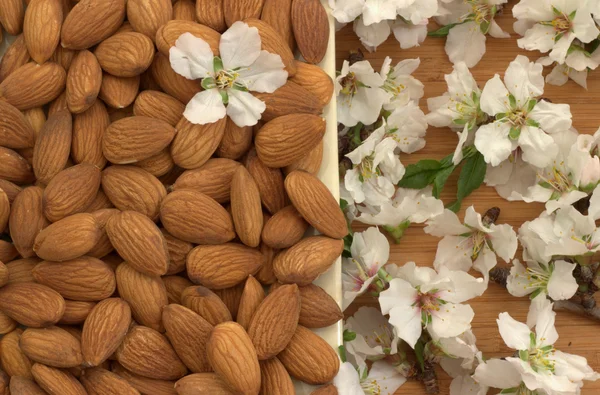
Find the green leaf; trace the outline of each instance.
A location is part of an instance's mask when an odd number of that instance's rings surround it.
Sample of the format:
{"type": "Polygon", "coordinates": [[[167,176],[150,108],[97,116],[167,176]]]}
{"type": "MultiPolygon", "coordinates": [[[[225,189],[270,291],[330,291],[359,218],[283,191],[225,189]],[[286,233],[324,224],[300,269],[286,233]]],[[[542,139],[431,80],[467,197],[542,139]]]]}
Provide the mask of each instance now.
{"type": "Polygon", "coordinates": [[[456,213],[460,210],[462,202],[458,200],[450,204],[445,207],[455,213],[456,213]]]}
{"type": "Polygon", "coordinates": [[[552,10],[555,15],[557,16],[561,16],[562,14],[562,12],[554,6],[552,6],[552,10]]]}
{"type": "Polygon", "coordinates": [[[467,20],[457,23],[452,23],[444,26],[437,30],[428,33],[428,36],[433,37],[446,37],[451,29],[456,26],[464,23],[468,21],[469,20],[467,20]]]}
{"type": "Polygon", "coordinates": [[[466,160],[459,177],[458,183],[457,200],[461,201],[468,196],[474,191],[480,187],[484,180],[487,168],[483,155],[478,152],[466,160]]]}
{"type": "Polygon", "coordinates": [[[530,332],[530,349],[534,349],[536,344],[536,334],[532,332],[530,332]]]}
{"type": "Polygon", "coordinates": [[[338,352],[340,356],[341,361],[344,363],[347,361],[346,348],[342,345],[338,347],[338,352]]]}
{"type": "Polygon", "coordinates": [[[342,256],[346,258],[352,258],[351,247],[353,240],[353,235],[350,233],[344,237],[344,249],[342,253],[342,256]]]}
{"type": "Polygon", "coordinates": [[[425,370],[424,363],[424,353],[425,345],[422,340],[419,340],[415,345],[414,351],[418,362],[422,372],[425,370]]]}
{"type": "Polygon", "coordinates": [[[398,184],[399,187],[414,189],[421,189],[431,184],[438,172],[442,167],[440,162],[433,160],[426,159],[418,162],[418,163],[410,165],[406,168],[405,174],[398,184]]]}
{"type": "Polygon", "coordinates": [[[357,336],[356,333],[346,329],[343,333],[343,338],[344,342],[347,342],[355,340],[357,336]]]}
{"type": "Polygon", "coordinates": [[[480,30],[483,35],[487,34],[490,28],[491,24],[489,21],[483,21],[480,25],[480,30]]]}
{"type": "Polygon", "coordinates": [[[594,40],[588,44],[587,45],[587,52],[591,53],[590,54],[596,51],[600,45],[600,39],[596,39],[594,40]]]}
{"type": "Polygon", "coordinates": [[[519,357],[520,359],[527,362],[529,358],[529,352],[526,350],[520,350],[518,351],[519,357]]]}
{"type": "Polygon", "coordinates": [[[453,165],[442,170],[438,172],[434,180],[432,193],[435,198],[439,199],[441,193],[449,177],[457,167],[453,165]]]}
{"type": "Polygon", "coordinates": [[[495,119],[497,120],[501,120],[505,118],[506,118],[507,114],[505,113],[498,113],[497,115],[496,113],[495,119]]]}
{"type": "Polygon", "coordinates": [[[512,140],[518,140],[518,139],[520,136],[521,130],[520,128],[512,127],[511,126],[509,134],[509,138],[512,140]]]}
{"type": "Polygon", "coordinates": [[[509,103],[511,107],[511,108],[515,108],[517,103],[515,96],[513,94],[509,94],[509,103]]]}
{"type": "Polygon", "coordinates": [[[223,103],[223,104],[227,105],[229,102],[229,97],[228,92],[223,90],[219,90],[219,92],[221,96],[223,103]]]}
{"type": "Polygon", "coordinates": [[[500,393],[501,394],[509,394],[518,393],[516,392],[520,389],[516,387],[514,388],[503,389],[500,393]]]}
{"type": "Polygon", "coordinates": [[[340,204],[339,202],[341,210],[345,210],[348,206],[348,202],[344,199],[340,199],[340,204]]]}

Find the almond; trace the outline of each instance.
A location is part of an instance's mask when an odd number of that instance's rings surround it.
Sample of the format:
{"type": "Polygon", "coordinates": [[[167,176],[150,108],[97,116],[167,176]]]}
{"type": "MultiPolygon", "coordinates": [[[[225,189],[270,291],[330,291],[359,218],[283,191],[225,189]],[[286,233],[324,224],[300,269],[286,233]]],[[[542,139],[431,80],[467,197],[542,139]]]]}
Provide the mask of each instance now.
{"type": "Polygon", "coordinates": [[[153,329],[141,326],[133,326],[117,350],[116,355],[119,362],[123,367],[134,373],[151,378],[165,380],[172,380],[180,378],[186,374],[187,370],[186,366],[182,363],[166,337],[153,329]]]}
{"type": "Polygon", "coordinates": [[[64,21],[61,33],[61,43],[64,48],[80,50],[89,48],[99,43],[113,34],[121,25],[125,17],[125,0],[80,0],[73,8],[67,16],[64,21]]]}
{"type": "Polygon", "coordinates": [[[290,377],[282,363],[275,357],[268,360],[260,361],[261,375],[261,395],[294,395],[295,391],[294,386],[290,377]]]}
{"type": "Polygon", "coordinates": [[[33,154],[33,169],[36,176],[37,180],[43,184],[48,184],[52,178],[64,169],[68,161],[71,148],[72,136],[72,122],[71,113],[64,111],[55,114],[49,117],[37,138],[33,154]]]}
{"type": "Polygon", "coordinates": [[[223,322],[232,321],[232,317],[230,312],[222,300],[212,291],[202,286],[192,286],[183,290],[181,294],[181,301],[183,305],[196,313],[212,325],[217,325],[223,322]]]}
{"type": "Polygon", "coordinates": [[[91,214],[87,213],[78,213],[60,220],[43,229],[36,237],[34,242],[33,249],[40,258],[47,260],[60,262],[77,258],[83,256],[96,245],[102,235],[99,225],[91,214]]]}
{"type": "Polygon", "coordinates": [[[51,58],[57,47],[60,40],[60,35],[63,18],[63,10],[61,4],[58,0],[31,0],[29,3],[25,13],[23,27],[23,33],[28,51],[35,62],[42,64],[51,58]]]}
{"type": "Polygon", "coordinates": [[[33,147],[35,140],[35,134],[34,130],[25,117],[19,110],[7,102],[5,101],[0,101],[0,112],[4,115],[0,119],[0,145],[7,148],[18,149],[33,147]]]}
{"type": "Polygon", "coordinates": [[[190,371],[195,373],[208,372],[212,370],[207,358],[206,347],[208,340],[213,329],[213,327],[210,323],[190,309],[180,305],[171,304],[165,307],[163,311],[163,320],[166,330],[166,335],[180,358],[190,371]]]}
{"type": "Polygon", "coordinates": [[[141,324],[159,331],[164,331],[162,320],[162,308],[168,304],[168,300],[165,286],[160,277],[148,276],[136,271],[128,263],[123,263],[118,266],[116,273],[117,285],[120,296],[131,305],[132,314],[135,320],[141,324]]]}
{"type": "Polygon", "coordinates": [[[22,283],[33,282],[35,281],[32,274],[33,269],[41,260],[36,257],[27,258],[14,260],[6,264],[6,266],[9,272],[9,283],[22,283]]]}
{"type": "Polygon", "coordinates": [[[37,363],[32,366],[32,373],[36,381],[40,386],[43,389],[50,394],[75,395],[88,395],[82,384],[71,374],[65,371],[37,363]]]}
{"type": "Polygon", "coordinates": [[[186,376],[175,383],[175,389],[178,395],[203,395],[204,393],[208,393],[212,395],[233,395],[235,394],[223,380],[216,373],[197,373],[186,376]]]}
{"type": "Polygon", "coordinates": [[[220,244],[232,240],[235,236],[232,220],[228,212],[213,199],[202,193],[190,190],[179,190],[171,193],[163,200],[160,213],[162,223],[169,233],[182,240],[199,244],[220,244]]]}
{"type": "Polygon", "coordinates": [[[147,90],[140,93],[135,101],[133,111],[136,116],[142,116],[164,120],[171,125],[175,127],[182,117],[185,109],[185,105],[173,97],[167,94],[157,91],[147,90]]]}
{"type": "Polygon", "coordinates": [[[311,395],[338,395],[338,393],[337,388],[332,384],[330,384],[319,388],[311,393],[311,395]]]}
{"type": "Polygon", "coordinates": [[[23,329],[18,328],[7,334],[0,339],[0,357],[2,365],[2,369],[10,376],[14,376],[33,379],[31,371],[32,364],[28,357],[21,351],[19,344],[23,329]]]}
{"type": "Polygon", "coordinates": [[[239,306],[245,285],[245,282],[241,282],[235,286],[227,288],[219,289],[214,290],[215,294],[220,298],[227,307],[231,314],[234,321],[237,317],[237,315],[239,310],[239,306]]]}
{"type": "Polygon", "coordinates": [[[249,276],[246,282],[239,305],[236,321],[247,330],[253,317],[255,312],[265,297],[265,294],[261,284],[252,276],[249,276]]]}
{"type": "Polygon", "coordinates": [[[15,184],[9,181],[2,179],[0,179],[0,189],[2,189],[7,196],[10,203],[11,204],[12,204],[17,195],[22,191],[22,188],[15,184]]]}
{"type": "Polygon", "coordinates": [[[249,18],[260,18],[261,13],[264,2],[264,0],[223,0],[223,6],[225,21],[227,26],[231,26],[234,22],[243,20],[249,18]]]}
{"type": "Polygon", "coordinates": [[[183,103],[187,103],[192,99],[194,95],[198,93],[202,90],[199,82],[195,80],[189,80],[175,72],[171,67],[168,55],[157,53],[151,67],[151,72],[154,79],[161,89],[171,96],[183,103]]]}
{"type": "Polygon", "coordinates": [[[183,116],[180,121],[176,126],[177,134],[174,139],[171,148],[171,154],[175,163],[179,166],[185,169],[193,169],[201,167],[205,163],[206,163],[217,149],[224,135],[226,124],[226,117],[221,119],[214,123],[204,125],[194,124],[191,123],[183,116]]]}
{"type": "MultiPolygon", "coordinates": [[[[52,61],[59,64],[68,72],[70,68],[74,58],[76,54],[76,51],[62,47],[60,44],[56,49],[51,58],[52,61]]],[[[63,15],[66,15],[66,11],[63,6],[63,15]]],[[[63,3],[64,5],[64,0],[61,0],[63,3]]]]}
{"type": "Polygon", "coordinates": [[[89,163],[101,169],[105,166],[107,161],[102,152],[102,141],[104,133],[110,122],[108,113],[104,104],[100,101],[96,100],[90,108],[81,113],[75,115],[73,120],[72,137],[71,157],[75,163],[89,163]]]}
{"type": "Polygon", "coordinates": [[[272,284],[277,281],[276,277],[273,270],[273,262],[276,252],[277,251],[267,245],[263,242],[260,246],[261,255],[263,253],[264,261],[262,268],[254,275],[260,283],[264,285],[272,284]]]}
{"type": "Polygon", "coordinates": [[[318,145],[314,148],[307,154],[301,158],[293,162],[289,165],[283,168],[284,174],[288,174],[296,170],[300,170],[305,171],[311,174],[315,175],[319,172],[323,158],[324,145],[324,141],[322,139],[318,145]]]}
{"type": "MultiPolygon", "coordinates": [[[[94,200],[86,209],[86,212],[93,213],[99,210],[106,209],[114,208],[114,205],[110,201],[102,189],[101,187],[94,200]]],[[[101,226],[106,225],[102,222],[97,218],[101,226]]]]}
{"type": "Polygon", "coordinates": [[[221,245],[209,246],[199,246],[193,249],[188,256],[187,261],[188,276],[192,282],[204,285],[212,289],[221,289],[231,287],[238,284],[246,279],[250,275],[256,273],[260,268],[263,262],[263,256],[258,251],[242,245],[233,243],[226,243],[221,245]]]}
{"type": "Polygon", "coordinates": [[[50,103],[48,110],[48,115],[49,117],[59,112],[69,112],[68,106],[67,103],[66,92],[64,91],[50,103]]]}
{"type": "Polygon", "coordinates": [[[64,90],[66,81],[66,71],[59,65],[52,62],[47,62],[41,65],[31,62],[25,64],[17,69],[4,79],[0,84],[0,97],[4,98],[11,104],[20,110],[24,110],[41,106],[50,102],[57,97],[64,90]]]}
{"type": "Polygon", "coordinates": [[[219,52],[220,34],[216,31],[207,26],[195,22],[180,20],[171,20],[159,28],[156,34],[156,44],[157,48],[163,55],[168,57],[170,48],[175,45],[176,40],[184,33],[188,32],[197,37],[202,39],[208,43],[215,56],[219,56],[219,52]]]}
{"type": "Polygon", "coordinates": [[[44,216],[42,203],[43,189],[33,186],[24,189],[21,193],[19,193],[13,202],[11,208],[11,213],[9,219],[9,229],[11,237],[15,247],[23,258],[28,258],[35,256],[33,249],[34,242],[36,237],[41,230],[48,226],[49,222],[44,216]]]}
{"type": "Polygon", "coordinates": [[[334,85],[332,79],[321,67],[300,61],[295,61],[297,72],[289,81],[292,82],[300,86],[305,89],[318,99],[320,108],[322,108],[329,104],[333,96],[334,90],[334,85]]]}
{"type": "Polygon", "coordinates": [[[170,259],[167,272],[168,275],[175,274],[181,272],[185,270],[186,260],[187,255],[193,247],[191,243],[178,239],[173,236],[165,230],[161,228],[161,231],[166,242],[167,247],[168,251],[168,255],[170,259]]]}
{"type": "Polygon", "coordinates": [[[291,17],[294,34],[298,48],[304,59],[309,63],[316,64],[322,61],[327,51],[330,33],[329,18],[325,9],[319,0],[293,0],[292,7],[291,17]]]}
{"type": "Polygon", "coordinates": [[[286,191],[295,208],[301,213],[305,220],[319,231],[327,236],[334,238],[344,238],[348,232],[345,216],[340,208],[338,203],[325,184],[316,177],[304,171],[294,171],[289,174],[285,181],[285,185],[286,191]]]}
{"type": "Polygon", "coordinates": [[[96,305],[96,302],[73,301],[69,300],[65,300],[65,311],[59,323],[59,324],[70,325],[77,325],[81,324],[85,321],[89,314],[96,305]]]}
{"type": "Polygon", "coordinates": [[[84,386],[88,394],[89,395],[139,395],[140,393],[130,384],[123,378],[116,374],[101,368],[94,368],[90,369],[86,369],[80,380],[84,386]]]}
{"type": "Polygon", "coordinates": [[[0,370],[0,394],[5,395],[10,395],[10,390],[9,386],[10,378],[6,373],[0,370]]]}
{"type": "Polygon", "coordinates": [[[91,107],[95,102],[99,94],[102,82],[102,70],[96,56],[88,50],[83,50],[76,55],[67,74],[66,87],[66,97],[69,110],[73,113],[82,113],[91,107]]]}
{"type": "Polygon", "coordinates": [[[228,116],[224,134],[216,153],[220,158],[237,159],[242,157],[250,148],[252,144],[252,138],[253,136],[252,127],[238,127],[228,116]]]}
{"type": "Polygon", "coordinates": [[[117,208],[124,211],[131,210],[136,211],[145,215],[154,221],[158,218],[161,204],[167,195],[167,192],[163,184],[155,177],[143,169],[133,166],[112,166],[102,171],[102,185],[103,189],[110,200],[117,208]]]}
{"type": "Polygon", "coordinates": [[[134,102],[139,90],[140,77],[138,76],[127,78],[113,76],[107,73],[103,73],[99,96],[109,107],[120,109],[125,108],[134,102]]]}
{"type": "Polygon", "coordinates": [[[265,22],[254,18],[250,18],[243,21],[249,25],[249,26],[258,28],[261,40],[262,49],[280,56],[287,72],[292,77],[296,72],[296,66],[294,62],[294,55],[287,42],[272,26],[265,22]]]}
{"type": "Polygon", "coordinates": [[[255,150],[251,150],[246,157],[245,165],[257,185],[260,192],[260,198],[264,207],[271,213],[274,214],[283,208],[286,204],[286,197],[284,185],[283,176],[280,169],[271,168],[266,166],[258,157],[255,150]]]}
{"type": "Polygon", "coordinates": [[[223,5],[223,0],[198,0],[196,3],[195,15],[198,22],[211,28],[218,32],[223,32],[228,29],[225,20],[223,5]]]}
{"type": "Polygon", "coordinates": [[[260,369],[256,352],[249,337],[244,330],[239,324],[232,322],[226,322],[215,327],[211,335],[207,346],[208,354],[208,358],[214,370],[235,392],[246,395],[258,395],[260,388],[260,369]]]}
{"type": "Polygon", "coordinates": [[[160,177],[170,172],[175,166],[172,158],[170,153],[169,146],[161,151],[157,154],[148,158],[137,162],[132,165],[139,167],[145,170],[156,177],[160,177]]]}
{"type": "Polygon", "coordinates": [[[324,136],[326,129],[326,123],[324,119],[317,115],[305,114],[292,114],[277,118],[265,124],[259,131],[255,139],[256,150],[259,157],[264,164],[270,167],[283,167],[288,165],[301,158],[317,146],[324,136]],[[303,138],[298,138],[301,134],[303,138]]]}
{"type": "Polygon", "coordinates": [[[13,331],[17,326],[18,325],[16,321],[9,317],[5,314],[1,312],[0,313],[0,335],[4,335],[13,331]]]}
{"type": "Polygon", "coordinates": [[[314,94],[303,87],[289,80],[287,83],[272,93],[254,93],[255,96],[266,104],[266,109],[262,115],[262,120],[267,122],[279,117],[286,115],[304,113],[317,115],[321,113],[323,109],[318,98],[314,94]]]}
{"type": "Polygon", "coordinates": [[[227,203],[230,199],[230,192],[232,179],[234,174],[240,165],[240,163],[229,159],[221,158],[210,159],[203,165],[196,169],[186,171],[178,178],[173,186],[173,190],[194,190],[202,193],[210,197],[220,203],[227,203]]]}
{"type": "Polygon", "coordinates": [[[16,376],[12,376],[10,382],[10,393],[13,395],[47,395],[47,393],[38,386],[33,380],[24,377],[16,376]]]}
{"type": "Polygon", "coordinates": [[[116,350],[123,340],[127,333],[131,322],[131,310],[128,303],[119,298],[109,298],[98,303],[90,313],[84,324],[81,341],[83,358],[84,365],[89,367],[98,366],[108,359],[116,350]]]}
{"type": "Polygon", "coordinates": [[[55,222],[61,219],[76,213],[83,212],[91,203],[95,198],[100,187],[101,173],[99,168],[90,164],[80,164],[68,168],[58,173],[49,183],[44,191],[43,198],[44,213],[51,222],[55,222]]]}
{"type": "Polygon", "coordinates": [[[265,0],[260,19],[270,25],[276,31],[277,31],[293,52],[295,48],[295,40],[291,23],[291,12],[292,0],[265,0]]]}
{"type": "Polygon", "coordinates": [[[19,0],[2,0],[0,10],[0,22],[8,34],[14,35],[18,35],[22,30],[23,26],[23,22],[25,11],[23,2],[19,0]]]}
{"type": "MultiPolygon", "coordinates": [[[[158,91],[162,91],[162,89],[155,80],[153,76],[150,68],[140,75],[140,91],[149,90],[158,91]]],[[[155,58],[156,56],[158,54],[155,54],[155,58]]]]}
{"type": "Polygon", "coordinates": [[[32,360],[49,366],[61,368],[68,368],[77,366],[82,363],[81,345],[78,339],[65,330],[55,326],[40,329],[32,328],[26,329],[21,336],[20,342],[20,346],[24,354],[32,360]]]}
{"type": "Polygon", "coordinates": [[[290,247],[300,241],[308,228],[308,223],[302,217],[298,211],[292,206],[287,206],[271,217],[264,226],[262,234],[262,239],[265,244],[276,249],[282,249],[290,247]]]}
{"type": "Polygon", "coordinates": [[[231,190],[231,206],[232,216],[237,235],[243,243],[250,247],[256,247],[259,245],[263,224],[263,218],[260,193],[256,183],[246,168],[239,166],[232,179],[231,190]]]}
{"type": "MultiPolygon", "coordinates": [[[[1,188],[0,191],[0,234],[4,232],[7,227],[8,222],[10,214],[10,204],[8,196],[1,188]]],[[[3,278],[3,270],[0,266],[0,286],[4,285],[3,278]]]]}
{"type": "Polygon", "coordinates": [[[7,78],[10,74],[31,60],[25,43],[24,37],[21,33],[6,50],[0,62],[0,82],[7,78]]]}
{"type": "Polygon", "coordinates": [[[133,32],[125,32],[113,35],[100,43],[97,47],[94,53],[102,69],[112,75],[120,77],[131,77],[138,76],[144,72],[152,63],[154,55],[154,46],[152,40],[147,36],[141,33],[133,32]]]}
{"type": "MultiPolygon", "coordinates": [[[[299,287],[301,299],[301,306],[299,324],[308,328],[323,328],[334,324],[343,318],[343,314],[337,302],[324,290],[320,287],[314,284],[310,284],[305,286],[299,287]]],[[[281,284],[274,284],[271,290],[276,289],[281,284]]]]}
{"type": "Polygon", "coordinates": [[[179,0],[173,4],[173,15],[172,20],[186,20],[196,22],[196,7],[194,3],[190,0],[179,0]]]}
{"type": "Polygon", "coordinates": [[[24,158],[16,152],[10,149],[6,148],[0,146],[0,157],[3,159],[0,163],[0,178],[10,182],[14,182],[20,184],[29,184],[35,179],[30,165],[25,158],[24,158]]]}
{"type": "Polygon", "coordinates": [[[194,285],[186,278],[180,276],[172,275],[169,276],[163,276],[162,279],[166,289],[169,303],[179,304],[183,304],[181,299],[183,291],[187,288],[194,285]]]}
{"type": "Polygon", "coordinates": [[[170,0],[132,0],[127,2],[127,14],[128,20],[131,24],[134,30],[143,34],[150,38],[151,40],[155,40],[157,30],[171,19],[173,14],[173,8],[170,0]]]}
{"type": "Polygon", "coordinates": [[[118,254],[127,261],[132,268],[142,273],[149,275],[161,276],[167,273],[169,262],[169,253],[167,244],[165,238],[153,221],[143,214],[133,211],[125,211],[112,216],[108,221],[106,225],[106,231],[110,240],[118,254]]]}
{"type": "Polygon", "coordinates": [[[130,372],[121,366],[118,362],[114,361],[111,366],[113,372],[125,379],[128,383],[139,391],[144,394],[161,395],[177,395],[177,394],[174,388],[175,382],[171,381],[151,379],[130,372]]]}

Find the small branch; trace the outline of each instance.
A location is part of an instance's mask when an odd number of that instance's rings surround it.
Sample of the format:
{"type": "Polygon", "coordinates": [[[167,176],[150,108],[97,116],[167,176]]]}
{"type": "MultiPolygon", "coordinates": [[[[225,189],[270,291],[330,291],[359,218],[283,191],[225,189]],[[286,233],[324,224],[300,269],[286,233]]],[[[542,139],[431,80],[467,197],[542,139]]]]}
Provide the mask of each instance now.
{"type": "Polygon", "coordinates": [[[600,321],[600,307],[596,306],[595,302],[591,308],[581,303],[577,303],[570,300],[568,301],[554,301],[554,311],[567,311],[575,313],[581,315],[587,316],[596,320],[600,321]]]}
{"type": "Polygon", "coordinates": [[[438,383],[437,376],[434,366],[432,363],[426,361],[424,366],[425,368],[420,378],[424,385],[426,390],[426,394],[439,394],[440,391],[438,383]]]}

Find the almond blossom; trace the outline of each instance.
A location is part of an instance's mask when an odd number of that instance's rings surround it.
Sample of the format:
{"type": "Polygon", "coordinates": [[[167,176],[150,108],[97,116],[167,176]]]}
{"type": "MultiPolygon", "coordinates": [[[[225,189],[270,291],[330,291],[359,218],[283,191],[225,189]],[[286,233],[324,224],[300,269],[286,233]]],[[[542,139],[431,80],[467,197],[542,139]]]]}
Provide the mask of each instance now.
{"type": "Polygon", "coordinates": [[[347,319],[344,327],[345,331],[351,332],[356,336],[354,340],[344,342],[348,353],[352,354],[355,360],[361,361],[369,360],[374,361],[382,359],[386,357],[395,355],[398,351],[399,338],[396,336],[394,328],[389,324],[388,320],[384,317],[379,309],[364,306],[359,308],[353,316],[347,319]]]}
{"type": "Polygon", "coordinates": [[[526,267],[517,259],[515,259],[507,281],[507,289],[510,294],[517,297],[521,297],[529,295],[531,299],[538,297],[544,298],[548,296],[553,300],[567,300],[575,294],[578,288],[578,285],[573,273],[577,265],[563,260],[558,260],[550,262],[546,264],[533,261],[526,261],[526,267]]]}
{"type": "Polygon", "coordinates": [[[392,395],[406,382],[406,378],[404,377],[389,364],[381,361],[376,361],[368,370],[366,366],[361,366],[357,369],[349,362],[342,363],[333,383],[339,394],[350,395],[392,395]]]}
{"type": "Polygon", "coordinates": [[[420,59],[407,59],[400,62],[393,66],[391,65],[392,59],[389,57],[385,57],[380,74],[385,80],[382,88],[391,95],[390,101],[383,106],[387,111],[392,111],[397,108],[406,105],[413,100],[417,105],[419,101],[424,95],[424,85],[411,74],[416,71],[420,64],[420,59]]]}

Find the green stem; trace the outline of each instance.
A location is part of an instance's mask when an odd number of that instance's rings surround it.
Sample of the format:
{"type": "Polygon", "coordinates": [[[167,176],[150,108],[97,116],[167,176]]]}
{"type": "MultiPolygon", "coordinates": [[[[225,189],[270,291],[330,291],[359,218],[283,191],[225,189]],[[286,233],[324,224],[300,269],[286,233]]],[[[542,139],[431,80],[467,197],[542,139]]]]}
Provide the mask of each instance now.
{"type": "Polygon", "coordinates": [[[399,244],[406,230],[410,225],[410,221],[405,221],[396,226],[384,225],[383,228],[394,240],[395,244],[399,244]]]}

